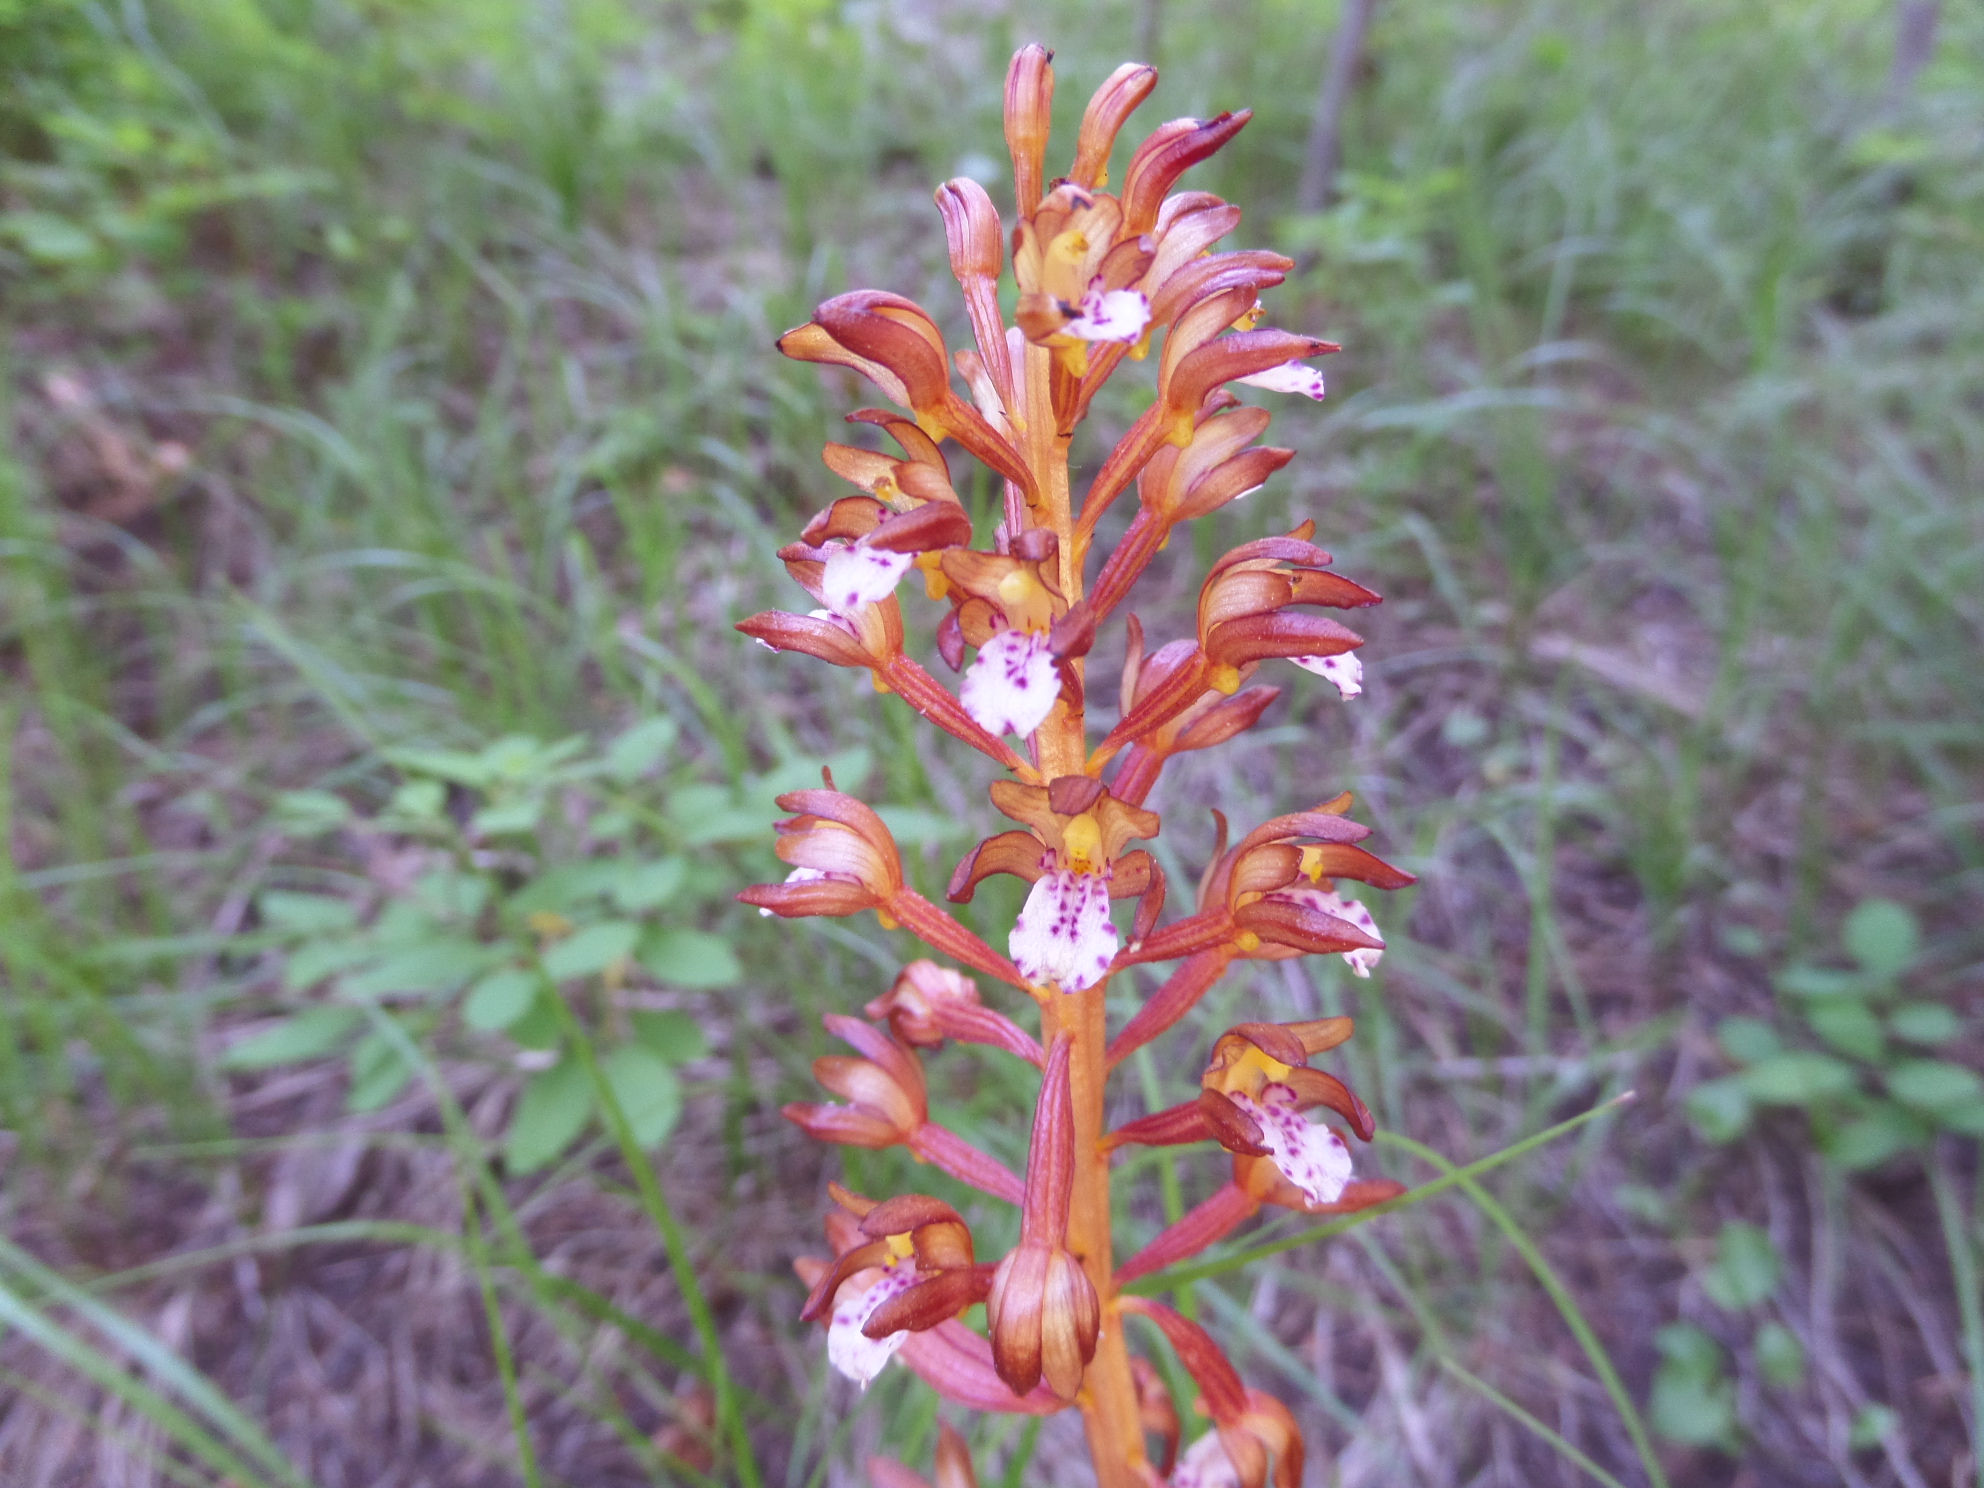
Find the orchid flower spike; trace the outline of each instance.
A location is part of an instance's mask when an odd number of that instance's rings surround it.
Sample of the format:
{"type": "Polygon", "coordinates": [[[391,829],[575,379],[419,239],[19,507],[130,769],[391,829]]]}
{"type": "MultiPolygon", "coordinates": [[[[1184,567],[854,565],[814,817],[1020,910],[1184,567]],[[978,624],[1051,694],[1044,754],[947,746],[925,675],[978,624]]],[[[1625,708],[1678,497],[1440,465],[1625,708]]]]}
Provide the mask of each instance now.
{"type": "MultiPolygon", "coordinates": [[[[949,878],[947,899],[967,906],[996,874],[1026,885],[1017,915],[992,942],[922,894],[882,815],[833,784],[782,796],[776,848],[788,874],[739,896],[771,917],[874,915],[882,933],[906,932],[924,945],[856,1016],[828,1015],[826,1030],[852,1049],[814,1062],[828,1099],[788,1104],[785,1116],[819,1141],[893,1149],[1019,1211],[1017,1244],[981,1261],[964,1211],[923,1193],[871,1201],[833,1185],[832,1259],[800,1258],[805,1318],[825,1326],[829,1364],[864,1387],[896,1359],[956,1407],[1030,1416],[1080,1410],[1099,1488],[1298,1488],[1305,1446],[1286,1407],[1245,1383],[1204,1329],[1124,1285],[1191,1258],[1273,1204],[1303,1214],[1342,1213],[1395,1198],[1400,1185],[1357,1173],[1350,1143],[1374,1137],[1373,1114],[1346,1085],[1310,1063],[1351,1036],[1349,1019],[1237,1023],[1215,1040],[1193,1098],[1105,1131],[1109,1075],[1127,1057],[1177,1029],[1234,962],[1339,954],[1353,975],[1371,975],[1386,941],[1360,895],[1415,881],[1371,850],[1346,794],[1269,821],[1230,844],[1224,815],[1194,898],[1177,908],[1152,850],[1169,762],[1235,741],[1277,701],[1280,663],[1324,677],[1344,700],[1362,691],[1364,638],[1336,616],[1379,603],[1376,592],[1335,572],[1310,523],[1230,549],[1204,577],[1186,634],[1150,639],[1129,604],[1153,562],[1187,523],[1222,523],[1294,457],[1265,439],[1272,416],[1253,393],[1324,397],[1323,338],[1266,324],[1267,300],[1294,268],[1285,256],[1223,241],[1241,226],[1241,209],[1184,179],[1247,126],[1245,109],[1165,122],[1123,151],[1118,138],[1158,82],[1153,67],[1125,62],[1089,98],[1067,168],[1049,165],[1055,82],[1052,53],[1030,44],[1012,57],[1004,94],[1011,200],[961,176],[936,187],[936,204],[972,344],[951,349],[931,312],[901,295],[861,288],[825,300],[777,345],[786,356],[859,373],[889,406],[856,411],[822,458],[838,487],[778,555],[806,603],[748,617],[737,628],[767,648],[866,673],[874,690],[1001,767],[988,799],[1013,825],[976,842],[949,878]],[[1111,1152],[1125,1145],[1217,1144],[1231,1176],[1120,1266],[1112,1236],[1111,1152]],[[956,1069],[957,1045],[1013,1059],[1036,1093],[1024,1177],[934,1119],[924,1055],[956,1069]],[[1081,488],[1068,455],[1101,389],[1125,371],[1146,382],[1145,403],[1081,488]],[[1158,1327],[1197,1388],[1214,1428],[1185,1445],[1180,1410],[1158,1370],[1131,1352],[1133,1314],[1158,1327]],[[1177,963],[1152,989],[1116,979],[1126,967],[1177,963]],[[1088,731],[1090,706],[1116,712],[1099,742],[1088,731]],[[1128,524],[1103,520],[1133,490],[1128,524]],[[982,1302],[982,1332],[960,1317],[982,1302]]],[[[935,1488],[976,1488],[963,1440],[944,1422],[935,1457],[935,1488]]],[[[875,1488],[930,1488],[907,1466],[874,1458],[875,1488]]]]}

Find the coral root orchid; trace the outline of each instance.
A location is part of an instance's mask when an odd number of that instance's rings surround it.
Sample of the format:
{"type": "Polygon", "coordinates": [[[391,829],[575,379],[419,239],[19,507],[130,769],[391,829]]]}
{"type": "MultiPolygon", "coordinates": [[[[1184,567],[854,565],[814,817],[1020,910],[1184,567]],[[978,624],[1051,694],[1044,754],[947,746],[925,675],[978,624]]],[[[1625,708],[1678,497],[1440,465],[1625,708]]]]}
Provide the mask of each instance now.
{"type": "MultiPolygon", "coordinates": [[[[1414,880],[1367,849],[1346,795],[1265,823],[1228,847],[1225,823],[1195,900],[1167,916],[1166,878],[1147,848],[1162,822],[1145,804],[1170,758],[1225,743],[1257,724],[1280,691],[1246,684],[1273,662],[1322,676],[1333,707],[1362,693],[1361,636],[1335,616],[1380,602],[1310,541],[1314,524],[1233,547],[1205,576],[1190,633],[1147,648],[1141,621],[1119,610],[1175,529],[1247,498],[1293,457],[1259,442],[1271,416],[1240,401],[1246,388],[1323,398],[1322,340],[1261,325],[1261,299],[1293,266],[1272,252],[1216,250],[1241,214],[1211,193],[1173,188],[1247,124],[1246,112],[1164,123],[1132,151],[1113,195],[1108,170],[1118,131],[1157,83],[1150,67],[1119,67],[1089,102],[1066,176],[1047,175],[1052,56],[1030,45],[1012,59],[1004,102],[1016,197],[1009,225],[980,185],[960,178],[936,193],[974,347],[951,352],[931,314],[907,298],[867,289],[833,297],[778,343],[785,355],[860,372],[896,409],[850,416],[890,437],[894,450],[830,442],[824,463],[849,485],[779,556],[813,602],[807,613],[761,613],[738,627],[767,646],[869,671],[877,687],[1008,770],[989,797],[1016,826],[980,841],[956,867],[947,896],[961,904],[993,873],[1023,879],[1026,899],[1000,951],[908,886],[894,839],[875,811],[827,785],[785,795],[777,848],[791,874],[740,896],[775,916],[874,914],[1036,1004],[1038,1036],[982,999],[978,983],[936,960],[914,959],[859,1018],[829,1016],[828,1030],[855,1050],[814,1065],[833,1101],[787,1106],[787,1117],[821,1140],[863,1147],[897,1147],[1021,1211],[1018,1244],[982,1262],[961,1214],[921,1194],[871,1201],[835,1187],[831,1260],[802,1260],[807,1319],[826,1324],[831,1364],[864,1386],[896,1358],[956,1404],[1023,1415],[1080,1410],[1101,1488],[1230,1484],[1292,1488],[1303,1471],[1303,1437],[1282,1403],[1246,1386],[1206,1332],[1124,1284],[1200,1253],[1270,1203],[1307,1214],[1343,1213],[1395,1197],[1399,1185],[1358,1175],[1352,1144],[1373,1138],[1372,1113],[1341,1080],[1310,1063],[1351,1036],[1350,1019],[1238,1024],[1215,1041],[1195,1099],[1104,1131],[1105,1087],[1113,1066],[1181,1021],[1234,961],[1334,954],[1367,977],[1385,948],[1376,920],[1337,880],[1389,891],[1414,880]],[[994,1048],[1041,1073],[1024,1179],[931,1119],[920,1055],[950,1041],[994,1048]],[[1119,1147],[1214,1142],[1231,1156],[1231,1180],[1122,1263],[1111,1246],[1110,1162],[1119,1147]],[[1070,481],[1069,444],[1102,384],[1129,362],[1152,362],[1156,393],[1078,495],[1070,481]],[[1130,1353],[1130,1314],[1156,1327],[1199,1388],[1215,1429],[1180,1450],[1180,1418],[1156,1368],[1130,1353]],[[1113,726],[1091,742],[1089,654],[1104,623],[1127,637],[1113,726]],[[953,481],[951,444],[989,469],[1004,497],[983,547],[953,481]],[[912,573],[934,606],[931,647],[958,681],[954,690],[908,655],[904,617],[912,573]],[[1128,967],[1178,963],[1110,1037],[1104,997],[1128,967]],[[1118,499],[1134,491],[1135,509],[1112,546],[1100,526],[1118,499]],[[1016,311],[1007,325],[998,290],[1009,241],[1016,311]],[[961,1316],[983,1302],[985,1333],[961,1316]]],[[[974,1481],[961,1438],[944,1427],[936,1480],[950,1488],[974,1481]]],[[[921,1483],[909,1470],[877,1458],[877,1483],[921,1483]]]]}

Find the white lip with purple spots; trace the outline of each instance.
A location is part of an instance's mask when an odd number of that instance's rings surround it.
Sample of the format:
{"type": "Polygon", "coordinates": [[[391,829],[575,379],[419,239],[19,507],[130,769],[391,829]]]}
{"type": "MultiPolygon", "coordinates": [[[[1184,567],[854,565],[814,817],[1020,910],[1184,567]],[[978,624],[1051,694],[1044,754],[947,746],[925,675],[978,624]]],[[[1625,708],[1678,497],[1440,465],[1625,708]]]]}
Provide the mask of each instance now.
{"type": "Polygon", "coordinates": [[[898,1331],[878,1340],[867,1337],[861,1330],[873,1314],[884,1303],[908,1290],[917,1279],[914,1266],[906,1263],[890,1269],[868,1287],[851,1295],[844,1285],[837,1300],[828,1329],[828,1352],[830,1364],[865,1390],[908,1338],[908,1331],[898,1331]]]}
{"type": "Polygon", "coordinates": [[[990,638],[980,649],[960,688],[960,701],[975,721],[995,736],[1012,733],[1025,738],[1044,722],[1059,696],[1060,680],[1046,633],[1006,630],[990,638]]]}
{"type": "Polygon", "coordinates": [[[1273,391],[1301,394],[1317,401],[1323,400],[1326,394],[1324,375],[1320,371],[1299,360],[1285,363],[1258,373],[1235,379],[1239,382],[1273,391]]]}
{"type": "Polygon", "coordinates": [[[1234,1104],[1255,1120],[1263,1132],[1262,1142],[1275,1166],[1315,1204],[1336,1203],[1352,1175],[1352,1158],[1342,1139],[1326,1125],[1308,1123],[1299,1112],[1296,1091],[1285,1085],[1270,1082],[1263,1089],[1259,1101],[1237,1092],[1230,1097],[1234,1104]]]}
{"type": "Polygon", "coordinates": [[[1150,306],[1146,295],[1134,290],[1103,291],[1093,283],[1079,305],[1077,316],[1063,327],[1064,334],[1089,342],[1134,343],[1142,335],[1150,320],[1150,306]]]}
{"type": "Polygon", "coordinates": [[[1109,874],[1056,869],[1036,881],[1009,937],[1009,952],[1022,973],[1035,983],[1055,983],[1065,992],[1079,992],[1095,984],[1104,976],[1119,947],[1118,933],[1110,919],[1109,874]]]}
{"type": "Polygon", "coordinates": [[[1323,677],[1336,687],[1342,699],[1347,700],[1361,696],[1363,671],[1362,663],[1353,652],[1332,656],[1305,656],[1291,658],[1295,665],[1323,677]]]}
{"type": "Polygon", "coordinates": [[[898,583],[914,562],[914,555],[858,545],[835,548],[825,560],[821,591],[831,611],[843,615],[850,613],[860,604],[877,603],[893,594],[898,583]]]}

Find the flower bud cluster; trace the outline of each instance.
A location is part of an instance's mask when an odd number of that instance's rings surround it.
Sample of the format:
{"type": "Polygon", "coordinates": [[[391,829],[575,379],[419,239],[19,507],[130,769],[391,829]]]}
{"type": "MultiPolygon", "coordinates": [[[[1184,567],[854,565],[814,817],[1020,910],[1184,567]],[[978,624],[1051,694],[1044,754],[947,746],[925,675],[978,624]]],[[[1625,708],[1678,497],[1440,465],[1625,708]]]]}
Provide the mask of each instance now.
{"type": "MultiPolygon", "coordinates": [[[[1356,1176],[1350,1141],[1373,1137],[1372,1113],[1341,1081],[1310,1063],[1351,1036],[1350,1020],[1237,1025],[1214,1043],[1196,1099],[1103,1131],[1104,1089],[1112,1067],[1180,1022],[1235,960],[1335,954],[1368,976],[1385,946],[1372,914],[1338,882],[1395,890],[1414,880],[1369,851],[1347,795],[1263,824],[1229,847],[1225,827],[1188,910],[1166,919],[1167,880],[1146,847],[1162,823],[1146,803],[1170,758],[1225,743],[1257,724],[1280,694],[1253,677],[1277,662],[1322,675],[1345,701],[1361,693],[1360,636],[1335,615],[1376,605],[1379,595],[1335,573],[1310,524],[1231,549],[1203,579],[1193,633],[1148,649],[1139,617],[1118,613],[1174,530],[1246,498],[1293,457],[1260,443],[1270,414],[1241,404],[1240,387],[1322,398],[1324,340],[1262,326],[1261,296],[1292,268],[1275,253],[1217,249],[1242,214],[1212,193],[1173,188],[1248,123],[1246,112],[1164,123],[1132,151],[1113,194],[1109,174],[1118,131],[1157,84],[1152,68],[1125,63],[1089,101],[1068,174],[1049,180],[1045,164],[1054,81],[1050,54],[1030,45],[1013,58],[1004,99],[1015,194],[1010,224],[977,182],[949,181],[936,197],[974,345],[952,351],[930,313],[902,296],[864,289],[833,297],[777,344],[787,356],[858,372],[893,406],[848,415],[892,444],[827,443],[823,463],[854,490],[831,501],[779,555],[814,607],[752,616],[738,627],[766,646],[869,672],[874,686],[1002,766],[990,803],[1016,825],[979,841],[955,868],[946,897],[966,904],[991,874],[1022,878],[1028,893],[1001,951],[908,886],[897,845],[875,811],[826,783],[782,797],[777,852],[791,872],[739,896],[771,915],[866,913],[1033,1002],[1039,1035],[984,1002],[974,979],[934,959],[913,960],[859,1018],[832,1014],[826,1027],[855,1051],[814,1064],[831,1101],[788,1105],[785,1115],[819,1140],[909,1153],[1019,1210],[1019,1242],[1002,1258],[981,1262],[963,1215],[926,1194],[870,1199],[834,1187],[833,1259],[801,1262],[810,1290],[802,1317],[827,1324],[829,1360],[863,1385],[897,1357],[947,1398],[973,1408],[1040,1415],[1077,1405],[1104,1486],[1297,1483],[1304,1444],[1285,1406],[1245,1386],[1206,1333],[1174,1312],[1124,1292],[1124,1284],[1200,1253],[1267,1205],[1323,1215],[1382,1203],[1398,1185],[1356,1176]],[[1023,1177],[932,1120],[920,1056],[948,1041],[986,1046],[1040,1071],[1023,1177]],[[1125,1263],[1113,1258],[1108,1181],[1116,1148],[1205,1142],[1230,1154],[1231,1180],[1125,1263]],[[1128,363],[1153,361],[1154,395],[1076,498],[1069,479],[1069,441],[1101,386],[1128,363]],[[1181,1451],[1179,1415],[1155,1370],[1125,1347],[1129,1315],[1149,1320],[1197,1383],[1214,1429],[1181,1451]],[[1114,726],[1091,746],[1089,654],[1104,623],[1120,623],[1127,637],[1114,726]],[[990,469],[1004,495],[995,527],[980,534],[953,484],[951,445],[990,469]],[[1102,997],[1118,971],[1161,961],[1178,964],[1111,1037],[1102,997]],[[931,610],[928,648],[959,680],[953,689],[911,655],[900,593],[914,575],[931,610]],[[1098,552],[1102,519],[1130,491],[1137,504],[1119,541],[1098,552]],[[1001,312],[1000,281],[1009,266],[1017,293],[1012,325],[1001,312]],[[982,1303],[984,1333],[964,1319],[982,1303]]],[[[948,1488],[974,1481],[961,1443],[946,1427],[936,1471],[948,1488]]],[[[900,1488],[921,1478],[879,1462],[875,1481],[900,1488]]]]}

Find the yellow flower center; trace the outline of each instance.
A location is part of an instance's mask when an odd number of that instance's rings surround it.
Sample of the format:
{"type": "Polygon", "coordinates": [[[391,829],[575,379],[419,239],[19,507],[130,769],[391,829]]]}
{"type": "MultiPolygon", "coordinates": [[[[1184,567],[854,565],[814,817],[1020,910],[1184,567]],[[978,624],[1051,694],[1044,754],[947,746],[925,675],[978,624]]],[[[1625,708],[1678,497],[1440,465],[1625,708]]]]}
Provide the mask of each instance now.
{"type": "Polygon", "coordinates": [[[1084,812],[1067,823],[1062,832],[1065,867],[1077,872],[1087,873],[1099,871],[1101,866],[1102,845],[1099,825],[1092,813],[1084,812]]]}
{"type": "Polygon", "coordinates": [[[1052,624],[1051,597],[1045,587],[1028,568],[1018,567],[999,579],[996,591],[1007,619],[1014,628],[1029,631],[1047,630],[1052,624]]]}

